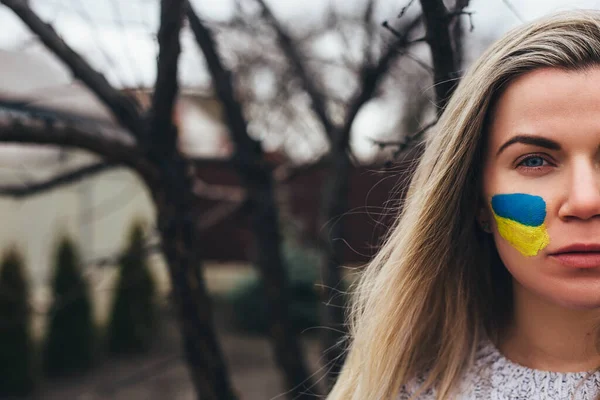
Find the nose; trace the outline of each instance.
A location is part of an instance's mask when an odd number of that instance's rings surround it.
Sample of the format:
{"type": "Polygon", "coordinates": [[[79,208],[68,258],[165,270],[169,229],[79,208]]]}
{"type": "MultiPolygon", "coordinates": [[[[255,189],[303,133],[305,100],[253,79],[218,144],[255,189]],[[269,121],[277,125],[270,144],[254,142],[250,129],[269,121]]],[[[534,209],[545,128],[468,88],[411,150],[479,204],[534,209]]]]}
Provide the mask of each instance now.
{"type": "Polygon", "coordinates": [[[568,191],[566,199],[561,206],[559,210],[559,217],[567,219],[577,219],[586,220],[596,216],[600,216],[600,172],[597,167],[590,162],[582,160],[574,164],[571,174],[570,172],[568,191]]]}

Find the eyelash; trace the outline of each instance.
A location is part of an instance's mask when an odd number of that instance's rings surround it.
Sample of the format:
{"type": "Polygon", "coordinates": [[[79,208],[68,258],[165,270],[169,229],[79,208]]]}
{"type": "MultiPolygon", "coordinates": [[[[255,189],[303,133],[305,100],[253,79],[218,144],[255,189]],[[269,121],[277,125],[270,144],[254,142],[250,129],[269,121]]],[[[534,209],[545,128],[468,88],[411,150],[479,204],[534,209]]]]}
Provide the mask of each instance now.
{"type": "Polygon", "coordinates": [[[534,171],[548,166],[552,166],[553,164],[547,155],[543,154],[530,154],[526,156],[525,156],[518,160],[517,159],[516,167],[534,171]],[[523,165],[523,163],[534,158],[539,158],[548,164],[534,167],[530,167],[523,165]]]}

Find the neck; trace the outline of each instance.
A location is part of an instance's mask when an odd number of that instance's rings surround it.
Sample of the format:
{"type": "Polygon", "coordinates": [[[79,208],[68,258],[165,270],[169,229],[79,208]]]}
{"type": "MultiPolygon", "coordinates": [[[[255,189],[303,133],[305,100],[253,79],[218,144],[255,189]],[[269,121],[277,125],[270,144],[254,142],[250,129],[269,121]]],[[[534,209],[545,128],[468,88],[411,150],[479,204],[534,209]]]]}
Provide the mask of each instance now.
{"type": "Polygon", "coordinates": [[[584,310],[567,308],[550,302],[529,291],[516,282],[513,282],[514,304],[514,314],[509,328],[499,344],[500,349],[505,356],[515,362],[530,368],[549,371],[562,372],[585,372],[600,368],[600,355],[597,345],[600,333],[598,329],[600,325],[600,309],[584,310]]]}

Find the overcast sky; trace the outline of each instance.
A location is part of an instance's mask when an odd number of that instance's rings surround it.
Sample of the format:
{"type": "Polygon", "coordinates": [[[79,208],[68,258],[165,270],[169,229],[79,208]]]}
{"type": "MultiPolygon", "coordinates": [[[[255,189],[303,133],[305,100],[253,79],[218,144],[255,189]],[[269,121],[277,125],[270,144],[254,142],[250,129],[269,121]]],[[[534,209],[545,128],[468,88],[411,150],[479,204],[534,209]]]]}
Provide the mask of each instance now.
{"type": "MultiPolygon", "coordinates": [[[[158,17],[157,0],[30,0],[34,7],[46,20],[53,21],[58,30],[70,44],[92,61],[99,69],[107,73],[111,82],[117,85],[135,85],[141,82],[148,84],[153,81],[156,46],[148,34],[156,29],[158,17]]],[[[492,38],[519,24],[521,19],[527,21],[554,11],[577,8],[600,8],[600,0],[510,0],[515,13],[511,11],[505,0],[471,0],[469,9],[475,12],[473,19],[475,30],[469,35],[475,40],[480,37],[492,38]]],[[[339,10],[350,12],[364,5],[365,1],[333,0],[268,0],[278,18],[294,27],[323,17],[330,3],[334,3],[339,10]]],[[[17,48],[31,34],[7,8],[0,6],[0,48],[5,49],[17,48]]],[[[186,83],[192,85],[202,83],[206,76],[199,75],[197,65],[201,60],[196,49],[188,49],[192,43],[184,39],[184,50],[182,58],[182,77],[186,83]]],[[[201,15],[214,19],[226,20],[233,14],[232,0],[192,0],[201,15]]],[[[382,20],[391,19],[409,0],[380,0],[376,16],[382,20]]],[[[416,0],[410,10],[417,13],[419,5],[416,0]]]]}
{"type": "MultiPolygon", "coordinates": [[[[150,86],[154,80],[155,70],[156,44],[151,35],[156,29],[158,17],[157,0],[30,0],[33,6],[45,20],[53,22],[57,30],[75,49],[81,53],[116,86],[150,86]]],[[[509,0],[471,0],[469,10],[474,11],[473,19],[474,31],[468,34],[466,47],[478,48],[482,46],[469,46],[469,42],[475,43],[488,42],[517,25],[555,11],[578,8],[600,8],[600,0],[509,0]]],[[[324,16],[331,2],[327,0],[268,0],[276,15],[288,26],[296,27],[316,21],[324,16]]],[[[0,5],[0,50],[38,51],[35,46],[24,46],[32,36],[27,29],[7,8],[0,5]]],[[[184,36],[180,68],[182,84],[189,86],[205,86],[209,77],[202,70],[203,60],[191,38],[184,36]]],[[[389,110],[380,104],[375,103],[368,106],[360,115],[354,127],[354,132],[373,132],[373,126],[379,126],[384,130],[389,110]]],[[[191,0],[201,15],[212,20],[226,20],[232,16],[232,0],[191,0]]],[[[380,0],[375,18],[392,20],[408,0],[380,0]]],[[[364,1],[332,0],[338,10],[350,13],[364,6],[364,1]]],[[[354,143],[359,151],[367,152],[373,149],[366,136],[356,133],[354,143]]],[[[419,12],[419,2],[415,1],[409,12],[419,12]]],[[[0,85],[16,84],[0,77],[0,85]]],[[[471,54],[466,60],[471,61],[478,54],[471,54]]]]}

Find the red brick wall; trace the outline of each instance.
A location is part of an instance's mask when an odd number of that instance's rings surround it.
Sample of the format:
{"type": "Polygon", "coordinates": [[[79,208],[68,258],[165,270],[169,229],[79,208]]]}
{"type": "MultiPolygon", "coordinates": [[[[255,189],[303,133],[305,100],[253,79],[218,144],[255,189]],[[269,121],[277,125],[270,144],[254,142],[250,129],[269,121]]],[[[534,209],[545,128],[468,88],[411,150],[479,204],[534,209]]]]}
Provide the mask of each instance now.
{"type": "MultiPolygon", "coordinates": [[[[387,233],[396,213],[409,172],[409,163],[405,162],[391,169],[376,167],[355,167],[350,178],[349,210],[341,219],[344,225],[344,238],[347,242],[345,256],[345,263],[365,263],[374,253],[383,236],[387,233]]],[[[286,190],[289,201],[289,210],[293,219],[304,227],[303,238],[309,242],[316,243],[319,230],[328,228],[320,223],[319,218],[321,199],[321,188],[327,172],[325,164],[317,164],[309,167],[298,169],[279,190],[286,190]]],[[[227,218],[204,233],[199,244],[203,250],[205,259],[225,261],[252,261],[254,248],[248,209],[239,208],[227,218]]],[[[200,160],[196,162],[197,176],[206,183],[239,187],[240,183],[230,163],[222,160],[200,160]]],[[[198,205],[198,211],[201,216],[214,211],[214,207],[221,203],[212,200],[202,199],[198,205]]]]}

